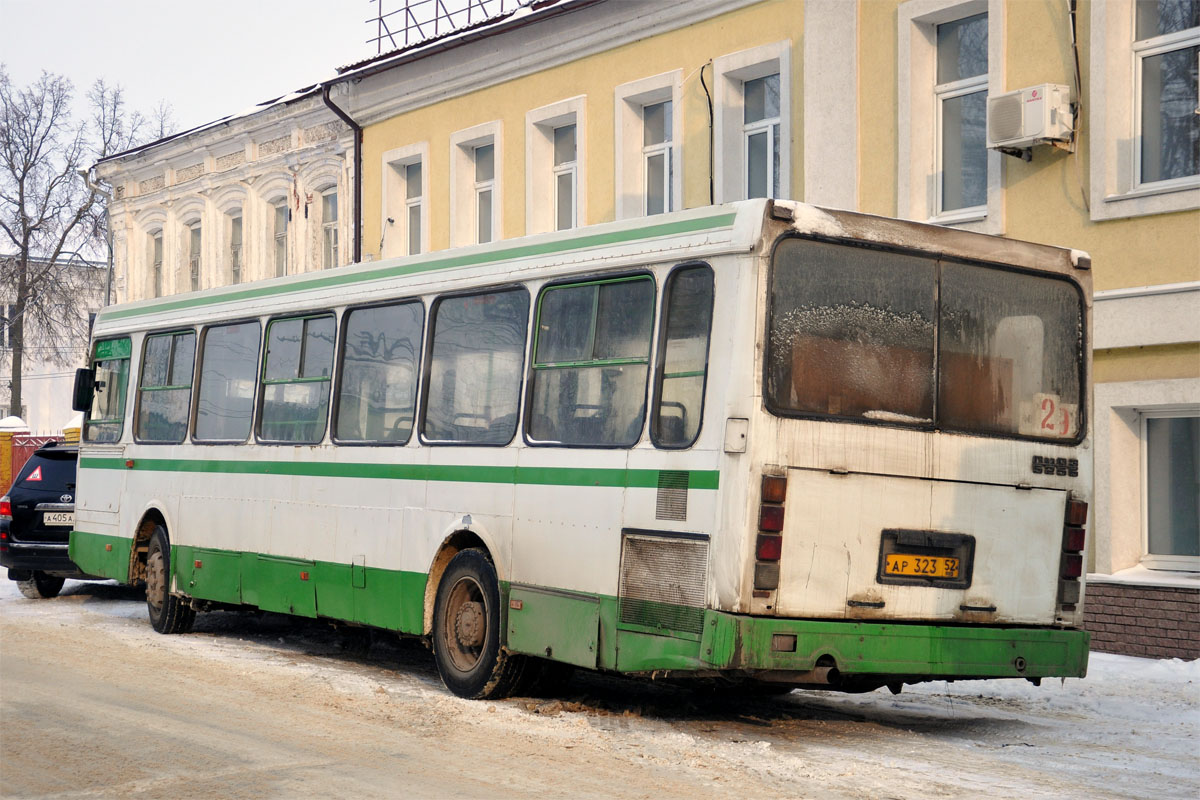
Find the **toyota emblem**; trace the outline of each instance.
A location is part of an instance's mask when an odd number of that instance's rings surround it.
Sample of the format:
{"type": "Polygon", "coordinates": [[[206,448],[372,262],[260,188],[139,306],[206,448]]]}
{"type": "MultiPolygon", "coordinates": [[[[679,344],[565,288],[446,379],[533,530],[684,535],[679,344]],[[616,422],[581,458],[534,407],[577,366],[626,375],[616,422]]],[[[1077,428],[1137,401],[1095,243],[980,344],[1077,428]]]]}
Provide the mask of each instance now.
{"type": "Polygon", "coordinates": [[[69,494],[65,494],[60,497],[60,502],[69,503],[73,501],[73,496],[69,494]]]}

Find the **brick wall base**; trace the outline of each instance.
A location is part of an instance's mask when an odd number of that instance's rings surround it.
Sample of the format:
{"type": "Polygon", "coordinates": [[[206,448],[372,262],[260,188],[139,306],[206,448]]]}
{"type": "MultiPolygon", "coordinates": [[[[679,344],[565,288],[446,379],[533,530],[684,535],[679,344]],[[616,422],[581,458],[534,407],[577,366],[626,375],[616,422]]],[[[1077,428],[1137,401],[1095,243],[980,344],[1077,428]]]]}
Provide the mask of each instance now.
{"type": "Polygon", "coordinates": [[[1200,589],[1147,586],[1133,584],[1089,583],[1086,589],[1084,628],[1091,633],[1091,650],[1152,658],[1179,658],[1188,660],[1200,658],[1200,589]]]}

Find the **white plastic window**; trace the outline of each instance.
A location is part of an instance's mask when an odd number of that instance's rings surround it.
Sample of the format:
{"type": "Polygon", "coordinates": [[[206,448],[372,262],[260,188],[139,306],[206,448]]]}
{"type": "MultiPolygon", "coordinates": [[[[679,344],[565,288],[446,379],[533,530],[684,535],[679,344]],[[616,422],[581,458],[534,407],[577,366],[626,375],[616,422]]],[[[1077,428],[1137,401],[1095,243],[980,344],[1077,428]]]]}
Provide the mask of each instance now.
{"type": "Polygon", "coordinates": [[[403,166],[405,193],[406,237],[406,252],[411,255],[422,253],[422,217],[423,213],[422,174],[422,163],[418,161],[403,166]]]}
{"type": "Polygon", "coordinates": [[[494,146],[490,144],[476,146],[473,150],[475,208],[475,243],[486,243],[493,240],[495,172],[494,155],[494,146]]]}
{"type": "Polygon", "coordinates": [[[286,200],[280,199],[273,204],[273,238],[275,277],[281,277],[287,274],[287,232],[290,216],[290,212],[286,200]]]}
{"type": "Polygon", "coordinates": [[[669,100],[644,106],[642,110],[643,134],[642,160],[644,187],[643,197],[644,201],[643,214],[648,215],[663,213],[673,207],[672,189],[674,165],[672,159],[673,125],[673,102],[669,100]]]}
{"type": "Polygon", "coordinates": [[[974,209],[984,212],[987,199],[986,101],[988,88],[988,16],[984,13],[937,25],[936,84],[934,88],[937,121],[936,214],[974,209]]]}
{"type": "Polygon", "coordinates": [[[1144,564],[1152,568],[1200,571],[1200,416],[1194,411],[1147,413],[1142,418],[1143,466],[1143,496],[1145,543],[1144,564]]]}
{"type": "Polygon", "coordinates": [[[1152,185],[1156,188],[1193,184],[1200,173],[1200,30],[1200,0],[1136,0],[1133,49],[1135,77],[1134,89],[1138,99],[1135,112],[1137,146],[1134,151],[1136,186],[1152,185]]]}
{"type": "Polygon", "coordinates": [[[555,128],[553,132],[553,165],[552,172],[554,187],[555,221],[557,231],[576,227],[576,206],[577,156],[576,127],[573,123],[555,128]]]}
{"type": "Polygon", "coordinates": [[[744,109],[743,137],[745,158],[746,198],[770,197],[777,199],[780,195],[780,88],[779,73],[745,81],[743,85],[744,109]]]}

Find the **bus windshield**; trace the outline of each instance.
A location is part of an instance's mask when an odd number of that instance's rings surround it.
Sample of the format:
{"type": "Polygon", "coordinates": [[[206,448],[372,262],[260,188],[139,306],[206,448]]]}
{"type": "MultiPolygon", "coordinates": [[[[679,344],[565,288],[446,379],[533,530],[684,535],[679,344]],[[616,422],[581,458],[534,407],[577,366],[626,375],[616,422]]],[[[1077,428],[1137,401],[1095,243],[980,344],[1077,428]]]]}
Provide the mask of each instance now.
{"type": "Polygon", "coordinates": [[[767,406],[776,414],[843,418],[976,433],[1071,441],[1079,439],[1083,340],[1082,305],[1078,288],[1066,280],[865,247],[819,242],[792,237],[780,241],[773,256],[769,302],[766,384],[767,406]]]}

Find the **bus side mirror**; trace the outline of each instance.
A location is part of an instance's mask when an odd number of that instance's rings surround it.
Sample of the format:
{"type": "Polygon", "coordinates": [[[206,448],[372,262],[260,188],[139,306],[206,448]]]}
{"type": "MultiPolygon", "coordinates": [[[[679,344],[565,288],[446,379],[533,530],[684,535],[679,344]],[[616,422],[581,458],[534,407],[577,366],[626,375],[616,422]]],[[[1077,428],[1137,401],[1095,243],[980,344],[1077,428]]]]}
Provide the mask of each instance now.
{"type": "Polygon", "coordinates": [[[72,409],[76,411],[86,411],[90,409],[92,403],[94,391],[94,380],[95,374],[92,368],[79,368],[76,372],[73,393],[72,409]]]}

